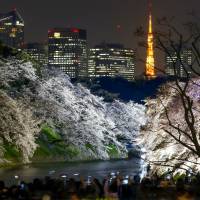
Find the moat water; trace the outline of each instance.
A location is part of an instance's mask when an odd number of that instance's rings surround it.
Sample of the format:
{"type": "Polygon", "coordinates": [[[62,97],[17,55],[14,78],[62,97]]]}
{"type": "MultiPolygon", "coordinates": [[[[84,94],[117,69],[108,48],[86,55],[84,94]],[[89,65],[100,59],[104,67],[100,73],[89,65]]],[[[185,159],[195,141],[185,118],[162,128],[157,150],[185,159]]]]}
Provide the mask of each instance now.
{"type": "Polygon", "coordinates": [[[20,166],[9,168],[4,168],[0,169],[0,180],[4,180],[7,185],[15,184],[21,180],[23,180],[27,182],[31,181],[35,178],[43,178],[47,176],[50,176],[54,178],[62,178],[62,175],[66,175],[68,177],[72,177],[76,178],[78,174],[79,174],[85,178],[89,176],[96,177],[102,179],[106,177],[109,173],[114,172],[119,172],[124,175],[138,175],[142,173],[141,165],[141,161],[137,158],[129,160],[123,160],[101,161],[85,162],[63,163],[44,163],[32,164],[20,166]]]}

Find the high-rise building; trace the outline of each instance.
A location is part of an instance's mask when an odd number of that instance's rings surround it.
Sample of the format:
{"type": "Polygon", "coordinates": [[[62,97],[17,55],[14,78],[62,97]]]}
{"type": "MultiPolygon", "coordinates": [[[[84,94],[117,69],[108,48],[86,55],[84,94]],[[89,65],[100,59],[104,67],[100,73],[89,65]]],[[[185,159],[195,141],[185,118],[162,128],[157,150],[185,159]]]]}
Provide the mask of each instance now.
{"type": "Polygon", "coordinates": [[[192,71],[191,68],[193,60],[193,56],[192,51],[190,48],[183,48],[180,54],[180,56],[178,56],[178,51],[168,49],[168,52],[170,53],[166,53],[165,58],[166,68],[165,66],[165,71],[167,75],[172,76],[185,77],[186,75],[185,69],[190,75],[192,75],[192,71]]]}
{"type": "Polygon", "coordinates": [[[87,35],[86,30],[79,29],[75,28],[55,28],[48,31],[48,62],[49,66],[52,66],[58,68],[63,71],[67,74],[72,78],[83,77],[87,77],[87,35]]]}
{"type": "Polygon", "coordinates": [[[6,45],[12,47],[19,49],[23,46],[24,40],[24,21],[17,10],[15,9],[10,12],[2,14],[0,14],[0,41],[6,45]]]}
{"type": "Polygon", "coordinates": [[[45,65],[43,64],[48,64],[48,46],[46,44],[38,43],[29,43],[24,46],[24,49],[31,57],[32,58],[39,63],[45,65]]]}
{"type": "Polygon", "coordinates": [[[89,77],[97,77],[108,76],[113,77],[120,76],[130,81],[134,80],[135,64],[135,51],[132,49],[124,48],[123,45],[117,44],[107,44],[103,43],[103,44],[95,46],[95,48],[90,49],[88,65],[88,73],[89,77]]]}
{"type": "Polygon", "coordinates": [[[151,0],[148,0],[149,8],[148,15],[149,19],[148,30],[147,47],[147,52],[146,65],[146,69],[145,73],[146,77],[150,79],[155,77],[155,67],[154,50],[154,41],[153,43],[154,37],[153,33],[152,20],[152,5],[151,0]]]}

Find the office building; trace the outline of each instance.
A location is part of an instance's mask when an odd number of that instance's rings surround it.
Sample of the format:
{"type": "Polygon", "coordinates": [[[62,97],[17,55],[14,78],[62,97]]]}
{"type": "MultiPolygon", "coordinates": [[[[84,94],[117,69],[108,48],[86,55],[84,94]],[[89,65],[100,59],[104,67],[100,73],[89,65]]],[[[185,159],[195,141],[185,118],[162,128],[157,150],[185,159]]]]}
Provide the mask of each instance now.
{"type": "Polygon", "coordinates": [[[120,76],[130,81],[134,80],[135,64],[135,51],[131,49],[126,48],[125,49],[123,45],[117,44],[108,44],[102,43],[104,44],[98,45],[94,48],[90,49],[89,55],[88,68],[88,73],[89,77],[99,77],[106,76],[113,77],[120,76]]]}
{"type": "Polygon", "coordinates": [[[38,43],[29,43],[24,46],[24,50],[31,56],[31,58],[40,64],[41,64],[43,65],[48,64],[48,46],[46,44],[38,43]]]}
{"type": "Polygon", "coordinates": [[[19,49],[23,46],[24,42],[24,21],[17,10],[15,9],[10,12],[4,14],[0,14],[0,39],[2,43],[8,46],[13,47],[17,49],[19,49]]]}
{"type": "Polygon", "coordinates": [[[55,28],[48,31],[48,62],[49,66],[52,66],[58,68],[63,71],[67,74],[72,78],[83,77],[87,77],[87,37],[86,30],[79,29],[75,28],[55,28]]]}
{"type": "Polygon", "coordinates": [[[191,76],[192,74],[192,73],[191,69],[193,57],[192,52],[192,50],[188,48],[183,48],[183,49],[180,54],[180,56],[177,55],[178,51],[170,50],[169,51],[170,55],[168,54],[165,55],[165,60],[166,66],[165,70],[166,74],[170,76],[174,76],[175,74],[179,77],[184,77],[186,76],[185,69],[191,76]]]}

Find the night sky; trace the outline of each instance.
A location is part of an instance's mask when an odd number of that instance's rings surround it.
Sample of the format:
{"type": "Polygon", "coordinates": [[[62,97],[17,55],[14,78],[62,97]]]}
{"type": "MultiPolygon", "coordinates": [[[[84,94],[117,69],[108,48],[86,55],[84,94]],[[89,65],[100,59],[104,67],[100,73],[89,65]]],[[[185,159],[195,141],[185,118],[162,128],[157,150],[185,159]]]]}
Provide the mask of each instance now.
{"type": "MultiPolygon", "coordinates": [[[[137,48],[137,38],[133,35],[136,28],[142,25],[146,27],[147,0],[0,0],[0,12],[7,12],[16,6],[17,9],[25,20],[25,36],[26,42],[35,41],[45,41],[47,38],[47,32],[48,28],[57,27],[67,27],[69,26],[87,29],[88,33],[88,41],[90,46],[92,46],[103,41],[112,42],[116,42],[124,44],[127,47],[137,48]],[[118,28],[120,24],[120,28],[118,28]]],[[[178,22],[182,23],[188,20],[187,13],[193,10],[198,14],[200,13],[200,0],[153,0],[153,14],[154,20],[164,16],[168,17],[175,16],[178,22]]],[[[155,29],[155,22],[154,27],[155,29]]]]}

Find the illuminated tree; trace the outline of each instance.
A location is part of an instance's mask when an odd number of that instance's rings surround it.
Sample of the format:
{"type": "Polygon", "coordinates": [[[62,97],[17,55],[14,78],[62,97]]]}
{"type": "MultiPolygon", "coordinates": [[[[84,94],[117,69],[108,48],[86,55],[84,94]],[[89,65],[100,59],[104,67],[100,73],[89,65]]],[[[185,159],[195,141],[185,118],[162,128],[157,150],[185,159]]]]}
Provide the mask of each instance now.
{"type": "MultiPolygon", "coordinates": [[[[160,117],[163,119],[159,121],[158,129],[162,129],[164,131],[160,136],[161,143],[153,149],[160,148],[160,154],[164,153],[161,149],[165,149],[165,153],[168,157],[163,156],[164,159],[151,160],[153,164],[167,167],[171,167],[174,169],[180,168],[184,170],[190,169],[191,164],[200,166],[200,135],[199,116],[200,112],[199,108],[200,94],[200,52],[199,48],[200,40],[200,28],[198,27],[198,23],[188,23],[184,25],[184,29],[181,31],[178,30],[177,25],[173,25],[173,17],[169,21],[167,18],[163,18],[158,21],[157,29],[161,30],[154,33],[156,49],[168,56],[171,60],[174,74],[172,81],[169,81],[166,85],[161,88],[162,92],[157,96],[158,100],[156,103],[148,104],[151,113],[153,117],[160,117]],[[192,49],[193,58],[190,64],[186,63],[183,58],[182,53],[185,47],[192,49]],[[178,72],[178,65],[183,71],[184,76],[181,76],[178,72]],[[174,151],[179,152],[181,156],[172,157],[174,151]],[[161,113],[161,116],[155,116],[154,112],[161,113]],[[171,101],[163,94],[165,93],[170,97],[171,101]],[[179,149],[172,148],[173,145],[177,145],[179,149]],[[161,106],[157,105],[159,102],[161,106]],[[160,109],[161,111],[153,109],[160,109]]],[[[139,28],[136,33],[138,35],[143,37],[145,35],[141,28],[139,28]]],[[[165,70],[155,67],[163,76],[167,76],[165,70]]],[[[150,135],[154,133],[146,127],[147,131],[150,131],[150,135]]],[[[152,123],[156,123],[155,119],[152,123]]],[[[145,43],[139,42],[143,45],[145,43]]]]}

